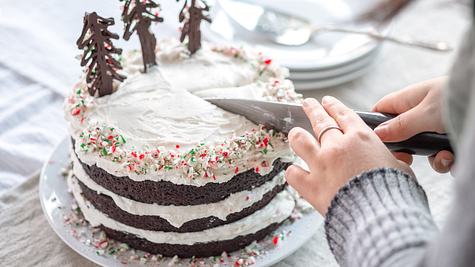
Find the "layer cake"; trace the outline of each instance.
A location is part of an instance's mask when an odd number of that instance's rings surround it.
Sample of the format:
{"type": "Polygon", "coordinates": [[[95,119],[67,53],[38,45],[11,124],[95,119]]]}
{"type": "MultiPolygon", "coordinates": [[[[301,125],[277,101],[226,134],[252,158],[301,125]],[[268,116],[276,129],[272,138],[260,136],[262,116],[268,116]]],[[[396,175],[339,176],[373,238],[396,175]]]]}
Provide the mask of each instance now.
{"type": "Polygon", "coordinates": [[[101,227],[110,237],[126,243],[135,248],[162,255],[183,257],[220,255],[224,251],[229,252],[242,248],[272,232],[290,215],[294,207],[294,199],[285,189],[286,185],[283,173],[294,157],[283,134],[252,123],[245,118],[222,110],[203,99],[209,97],[248,98],[274,101],[297,102],[302,98],[295,92],[292,83],[285,79],[289,72],[262,55],[246,49],[205,43],[198,52],[190,56],[184,45],[176,40],[159,41],[156,51],[158,64],[142,74],[142,60],[140,51],[129,51],[120,60],[128,79],[116,86],[114,93],[98,98],[89,95],[84,78],[77,84],[65,104],[65,115],[71,132],[73,171],[67,181],[86,219],[93,226],[101,227]]]}

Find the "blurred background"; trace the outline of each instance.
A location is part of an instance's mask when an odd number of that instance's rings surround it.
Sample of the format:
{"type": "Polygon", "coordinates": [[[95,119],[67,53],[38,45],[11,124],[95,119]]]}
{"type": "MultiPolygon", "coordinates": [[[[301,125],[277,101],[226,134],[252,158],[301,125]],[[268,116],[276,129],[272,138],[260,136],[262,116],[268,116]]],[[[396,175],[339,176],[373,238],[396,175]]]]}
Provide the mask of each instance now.
{"type": "MultiPolygon", "coordinates": [[[[372,30],[399,38],[407,37],[414,40],[444,41],[456,49],[448,53],[442,53],[388,43],[382,43],[361,35],[322,32],[311,36],[305,44],[297,46],[282,45],[259,34],[252,34],[246,27],[252,27],[263,8],[297,17],[314,26],[346,23],[358,14],[379,1],[343,0],[251,0],[244,2],[252,6],[244,6],[237,0],[209,1],[214,23],[202,25],[203,38],[213,42],[252,46],[290,69],[290,77],[299,91],[306,97],[320,98],[325,95],[334,95],[356,110],[369,110],[379,98],[412,83],[447,74],[464,32],[471,21],[471,1],[451,0],[424,0],[414,1],[395,18],[384,25],[379,26],[364,24],[350,25],[353,30],[372,30]]],[[[82,27],[82,19],[85,12],[97,11],[102,16],[116,18],[116,24],[111,30],[121,34],[124,25],[120,22],[121,3],[117,0],[86,0],[64,1],[56,0],[26,1],[12,1],[0,0],[0,194],[36,174],[57,143],[67,136],[62,107],[64,98],[83,72],[76,57],[79,53],[75,44],[82,27]]],[[[434,173],[423,158],[417,158],[413,166],[416,174],[427,191],[435,219],[439,224],[443,221],[451,195],[451,176],[434,173]]],[[[179,36],[178,12],[183,3],[169,0],[161,0],[162,12],[165,22],[151,27],[158,39],[179,36]]],[[[321,264],[335,264],[326,247],[321,229],[319,235],[288,260],[280,265],[298,264],[303,254],[321,264]]],[[[116,41],[117,46],[126,49],[140,47],[135,35],[130,42],[116,41]]],[[[266,18],[271,25],[288,25],[288,21],[270,16],[266,18]]]]}

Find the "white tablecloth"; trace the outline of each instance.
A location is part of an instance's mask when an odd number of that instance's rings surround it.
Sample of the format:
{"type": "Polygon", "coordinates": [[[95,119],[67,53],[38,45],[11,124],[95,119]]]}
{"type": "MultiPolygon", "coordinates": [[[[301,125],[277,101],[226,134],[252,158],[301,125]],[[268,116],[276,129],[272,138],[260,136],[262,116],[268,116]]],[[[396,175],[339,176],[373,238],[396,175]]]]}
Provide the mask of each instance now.
{"type": "MultiPolygon", "coordinates": [[[[119,17],[119,2],[112,0],[100,0],[62,1],[58,0],[24,1],[14,1],[0,0],[0,193],[20,184],[39,169],[55,145],[63,138],[67,136],[65,123],[62,117],[62,100],[80,74],[81,68],[73,56],[80,53],[75,46],[75,41],[82,27],[82,17],[85,11],[98,11],[101,15],[119,17]]],[[[379,59],[367,75],[350,83],[333,88],[316,91],[306,91],[305,96],[320,97],[327,94],[336,96],[355,109],[368,110],[381,97],[389,92],[418,81],[447,73],[455,54],[440,54],[392,45],[385,45],[379,59]]],[[[470,20],[469,6],[460,1],[442,0],[420,0],[398,18],[391,33],[398,35],[409,35],[424,39],[437,39],[446,40],[457,46],[464,31],[470,20]]],[[[416,174],[427,192],[433,213],[438,223],[442,224],[450,202],[452,178],[448,175],[440,175],[433,172],[423,158],[417,158],[413,166],[416,174]]],[[[324,238],[321,226],[317,235],[296,253],[279,264],[279,266],[320,266],[335,265],[324,238]]],[[[173,1],[162,1],[166,23],[156,27],[156,36],[177,36],[176,10],[180,7],[173,1]]],[[[137,40],[126,43],[119,41],[118,47],[138,47],[137,40]]],[[[118,22],[113,31],[121,32],[122,24],[118,22]]],[[[4,205],[15,205],[15,200],[4,205]]]]}

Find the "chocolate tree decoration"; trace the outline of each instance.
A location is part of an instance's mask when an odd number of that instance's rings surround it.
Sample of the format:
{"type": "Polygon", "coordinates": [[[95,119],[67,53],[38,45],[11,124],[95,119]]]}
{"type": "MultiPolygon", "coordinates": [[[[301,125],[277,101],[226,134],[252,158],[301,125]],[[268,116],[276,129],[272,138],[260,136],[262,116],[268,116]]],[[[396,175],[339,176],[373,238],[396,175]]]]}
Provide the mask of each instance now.
{"type": "Polygon", "coordinates": [[[188,49],[191,54],[193,54],[201,48],[201,33],[200,29],[201,21],[204,20],[211,23],[211,19],[205,12],[209,12],[209,6],[204,1],[200,1],[204,7],[197,6],[196,0],[191,0],[191,4],[192,5],[188,6],[188,0],[185,0],[185,3],[179,14],[179,22],[184,22],[181,33],[180,40],[182,43],[188,36],[188,49]]]}
{"type": "Polygon", "coordinates": [[[125,0],[124,9],[123,8],[122,18],[125,24],[125,29],[123,37],[127,41],[136,30],[141,44],[144,68],[144,72],[147,72],[148,66],[157,65],[155,52],[156,44],[156,39],[150,28],[152,22],[163,22],[163,18],[158,16],[158,12],[154,12],[154,9],[159,9],[160,5],[152,0],[125,0]]]}
{"type": "Polygon", "coordinates": [[[80,61],[81,66],[88,65],[87,69],[86,80],[90,95],[95,96],[96,92],[99,97],[113,93],[113,80],[123,81],[126,77],[118,73],[117,70],[122,68],[119,62],[114,58],[113,54],[121,55],[122,50],[113,46],[111,39],[119,39],[118,35],[111,32],[106,28],[114,24],[114,18],[105,18],[98,16],[96,12],[92,13],[86,13],[84,19],[84,24],[81,35],[77,41],[78,48],[84,51],[80,61]]]}

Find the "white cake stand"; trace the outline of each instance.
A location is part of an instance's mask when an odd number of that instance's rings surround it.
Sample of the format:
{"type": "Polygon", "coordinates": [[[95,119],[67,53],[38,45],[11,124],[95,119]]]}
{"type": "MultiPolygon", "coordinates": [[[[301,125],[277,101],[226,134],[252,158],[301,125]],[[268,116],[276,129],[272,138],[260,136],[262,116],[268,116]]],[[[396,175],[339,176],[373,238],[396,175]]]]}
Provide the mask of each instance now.
{"type": "MultiPolygon", "coordinates": [[[[56,148],[44,166],[41,174],[39,188],[39,195],[43,211],[49,223],[58,236],[69,246],[74,250],[89,260],[103,266],[144,266],[140,262],[123,264],[120,260],[106,253],[102,255],[98,255],[96,248],[82,241],[73,235],[71,225],[64,224],[64,219],[67,214],[72,212],[71,207],[74,203],[74,199],[68,191],[67,183],[62,172],[69,162],[69,139],[64,139],[56,148]]],[[[311,238],[322,223],[322,217],[314,212],[303,214],[303,217],[290,224],[281,226],[278,231],[291,232],[286,238],[276,246],[268,250],[264,254],[255,257],[255,262],[252,266],[260,267],[269,266],[280,261],[294,252],[311,238]]],[[[80,233],[86,235],[93,231],[90,227],[80,233]]],[[[163,262],[166,267],[167,263],[167,258],[164,258],[163,262]]],[[[173,258],[168,258],[169,262],[173,258]]]]}

